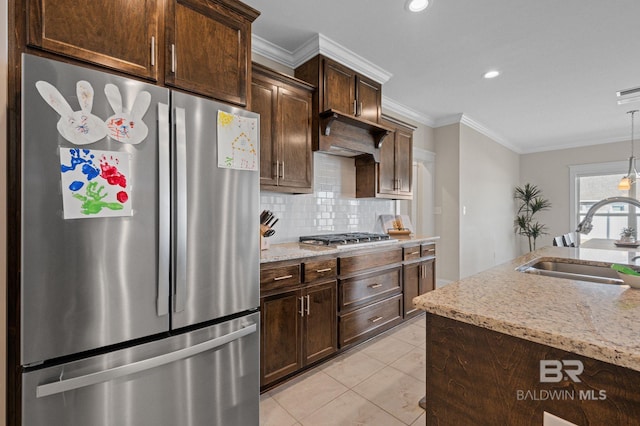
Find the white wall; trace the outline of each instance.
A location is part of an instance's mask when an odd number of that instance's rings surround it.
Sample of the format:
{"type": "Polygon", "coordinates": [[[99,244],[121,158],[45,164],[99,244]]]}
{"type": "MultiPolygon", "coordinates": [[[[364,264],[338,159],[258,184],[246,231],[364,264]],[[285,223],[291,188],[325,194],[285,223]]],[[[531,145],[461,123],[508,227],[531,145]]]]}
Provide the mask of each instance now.
{"type": "Polygon", "coordinates": [[[437,160],[435,178],[435,233],[441,237],[438,243],[437,275],[439,279],[447,281],[454,281],[459,279],[459,243],[460,217],[459,213],[460,185],[459,173],[460,167],[460,124],[453,124],[435,129],[435,150],[437,160]]]}
{"type": "Polygon", "coordinates": [[[610,162],[615,161],[624,161],[628,159],[629,151],[629,142],[610,143],[574,148],[521,155],[520,162],[521,175],[520,180],[521,184],[527,183],[536,184],[543,192],[543,196],[551,202],[552,206],[550,210],[539,213],[540,222],[547,226],[549,234],[538,239],[537,247],[551,245],[551,237],[573,231],[570,226],[569,166],[575,165],[610,162]]]}
{"type": "Polygon", "coordinates": [[[513,226],[514,212],[513,189],[519,180],[519,155],[464,124],[460,128],[460,202],[461,206],[460,227],[460,279],[514,258],[518,248],[513,226]]]}

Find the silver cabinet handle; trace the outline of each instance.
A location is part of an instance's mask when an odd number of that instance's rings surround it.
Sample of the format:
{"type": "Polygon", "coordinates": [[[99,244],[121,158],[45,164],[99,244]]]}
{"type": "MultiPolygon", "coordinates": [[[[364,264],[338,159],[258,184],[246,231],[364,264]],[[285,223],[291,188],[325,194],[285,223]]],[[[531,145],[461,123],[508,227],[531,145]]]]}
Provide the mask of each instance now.
{"type": "Polygon", "coordinates": [[[359,104],[359,110],[357,115],[360,116],[362,115],[363,108],[363,104],[361,101],[359,104]]]}
{"type": "Polygon", "coordinates": [[[170,188],[170,139],[169,106],[166,104],[158,103],[158,168],[159,172],[158,183],[160,189],[159,194],[159,206],[158,219],[159,223],[158,238],[159,238],[158,245],[158,276],[157,315],[162,316],[167,315],[169,311],[170,276],[170,212],[171,210],[169,188],[170,188]]]}
{"type": "Polygon", "coordinates": [[[186,121],[184,108],[175,108],[175,116],[176,136],[175,140],[176,182],[176,214],[175,229],[176,249],[175,268],[174,312],[180,312],[184,310],[187,293],[187,262],[188,258],[187,247],[187,233],[188,229],[187,224],[188,217],[187,206],[187,165],[186,142],[186,121]]]}
{"type": "Polygon", "coordinates": [[[310,295],[307,295],[305,296],[306,300],[306,315],[309,316],[310,314],[310,295]]]}
{"type": "Polygon", "coordinates": [[[196,345],[158,356],[140,361],[74,378],[59,381],[47,384],[41,385],[36,388],[36,397],[39,398],[77,389],[96,384],[113,380],[117,378],[137,373],[194,356],[212,349],[219,347],[253,333],[257,332],[257,326],[255,323],[220,337],[215,338],[196,345]]]}
{"type": "Polygon", "coordinates": [[[151,39],[151,65],[152,67],[155,66],[155,36],[152,36],[151,39]]]}
{"type": "Polygon", "coordinates": [[[281,178],[284,179],[285,177],[285,163],[286,162],[282,161],[282,173],[281,178]]]}
{"type": "Polygon", "coordinates": [[[300,308],[299,313],[301,317],[304,317],[304,312],[305,298],[303,297],[299,297],[300,304],[300,308]]]}
{"type": "Polygon", "coordinates": [[[414,255],[418,254],[419,256],[420,252],[421,251],[416,251],[408,253],[410,255],[414,255]]]}
{"type": "Polygon", "coordinates": [[[320,269],[316,270],[316,273],[321,273],[328,272],[332,270],[332,268],[323,268],[325,269],[320,269]]]}
{"type": "Polygon", "coordinates": [[[369,319],[370,322],[375,323],[383,319],[382,315],[377,317],[369,319]]]}
{"type": "Polygon", "coordinates": [[[369,288],[374,289],[382,287],[382,284],[376,283],[377,284],[372,284],[368,286],[369,288]]]}
{"type": "Polygon", "coordinates": [[[353,101],[353,115],[356,116],[357,116],[357,101],[355,98],[353,101]]]}
{"type": "Polygon", "coordinates": [[[278,281],[286,279],[291,278],[294,276],[292,275],[284,275],[286,276],[275,277],[274,276],[273,281],[278,281]]]}
{"type": "Polygon", "coordinates": [[[174,73],[175,73],[175,44],[171,44],[171,72],[174,73]]]}

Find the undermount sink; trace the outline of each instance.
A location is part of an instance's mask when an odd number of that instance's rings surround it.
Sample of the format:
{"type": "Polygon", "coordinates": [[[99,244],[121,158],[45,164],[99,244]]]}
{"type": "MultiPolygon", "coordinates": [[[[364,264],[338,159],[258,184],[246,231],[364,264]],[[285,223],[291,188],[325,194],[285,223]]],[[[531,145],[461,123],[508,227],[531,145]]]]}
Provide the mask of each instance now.
{"type": "Polygon", "coordinates": [[[546,276],[560,278],[598,283],[622,285],[623,281],[618,276],[617,272],[605,264],[598,265],[590,263],[575,263],[575,261],[565,261],[561,259],[538,259],[517,268],[517,271],[526,273],[546,276]]]}

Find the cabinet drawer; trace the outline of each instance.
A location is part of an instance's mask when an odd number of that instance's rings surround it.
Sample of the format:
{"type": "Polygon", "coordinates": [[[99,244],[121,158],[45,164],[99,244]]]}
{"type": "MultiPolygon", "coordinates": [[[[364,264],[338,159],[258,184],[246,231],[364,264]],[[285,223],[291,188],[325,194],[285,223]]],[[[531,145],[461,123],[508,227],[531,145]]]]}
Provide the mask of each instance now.
{"type": "Polygon", "coordinates": [[[334,278],[337,274],[337,259],[325,259],[327,260],[322,260],[306,262],[304,264],[304,279],[305,283],[311,282],[317,280],[324,278],[334,278]]]}
{"type": "Polygon", "coordinates": [[[419,245],[414,245],[410,246],[405,246],[403,249],[403,260],[405,261],[417,259],[421,257],[422,255],[421,246],[419,245]]]}
{"type": "Polygon", "coordinates": [[[363,340],[376,334],[386,328],[392,327],[402,321],[402,295],[397,295],[379,302],[363,307],[340,317],[340,341],[341,347],[363,340]]]}
{"type": "Polygon", "coordinates": [[[261,291],[265,291],[290,286],[294,286],[300,284],[300,264],[296,264],[294,265],[280,266],[271,268],[265,267],[261,268],[260,275],[260,281],[261,291]]]}
{"type": "Polygon", "coordinates": [[[398,247],[393,249],[383,251],[366,253],[345,257],[340,257],[339,262],[340,274],[344,275],[353,273],[367,269],[375,268],[402,262],[402,248],[398,247]]]}
{"type": "Polygon", "coordinates": [[[421,255],[422,257],[429,256],[435,256],[436,254],[436,244],[434,243],[429,243],[425,244],[421,244],[421,255]]]}
{"type": "Polygon", "coordinates": [[[344,311],[358,307],[386,297],[392,294],[401,292],[401,267],[396,267],[385,271],[362,275],[340,281],[340,310],[344,311]]]}

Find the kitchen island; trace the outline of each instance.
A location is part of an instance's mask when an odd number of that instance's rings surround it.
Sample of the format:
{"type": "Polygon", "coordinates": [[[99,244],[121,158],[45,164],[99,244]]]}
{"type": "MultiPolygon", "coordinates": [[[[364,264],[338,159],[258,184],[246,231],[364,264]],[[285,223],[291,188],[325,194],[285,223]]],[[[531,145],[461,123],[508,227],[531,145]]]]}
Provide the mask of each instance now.
{"type": "Polygon", "coordinates": [[[629,251],[558,247],[546,247],[416,298],[414,304],[427,312],[427,422],[437,424],[542,424],[543,412],[549,412],[577,424],[634,424],[640,415],[640,292],[623,285],[605,284],[528,274],[515,270],[520,266],[539,259],[568,259],[582,263],[612,263],[635,264],[631,259],[639,253],[629,251]]]}

